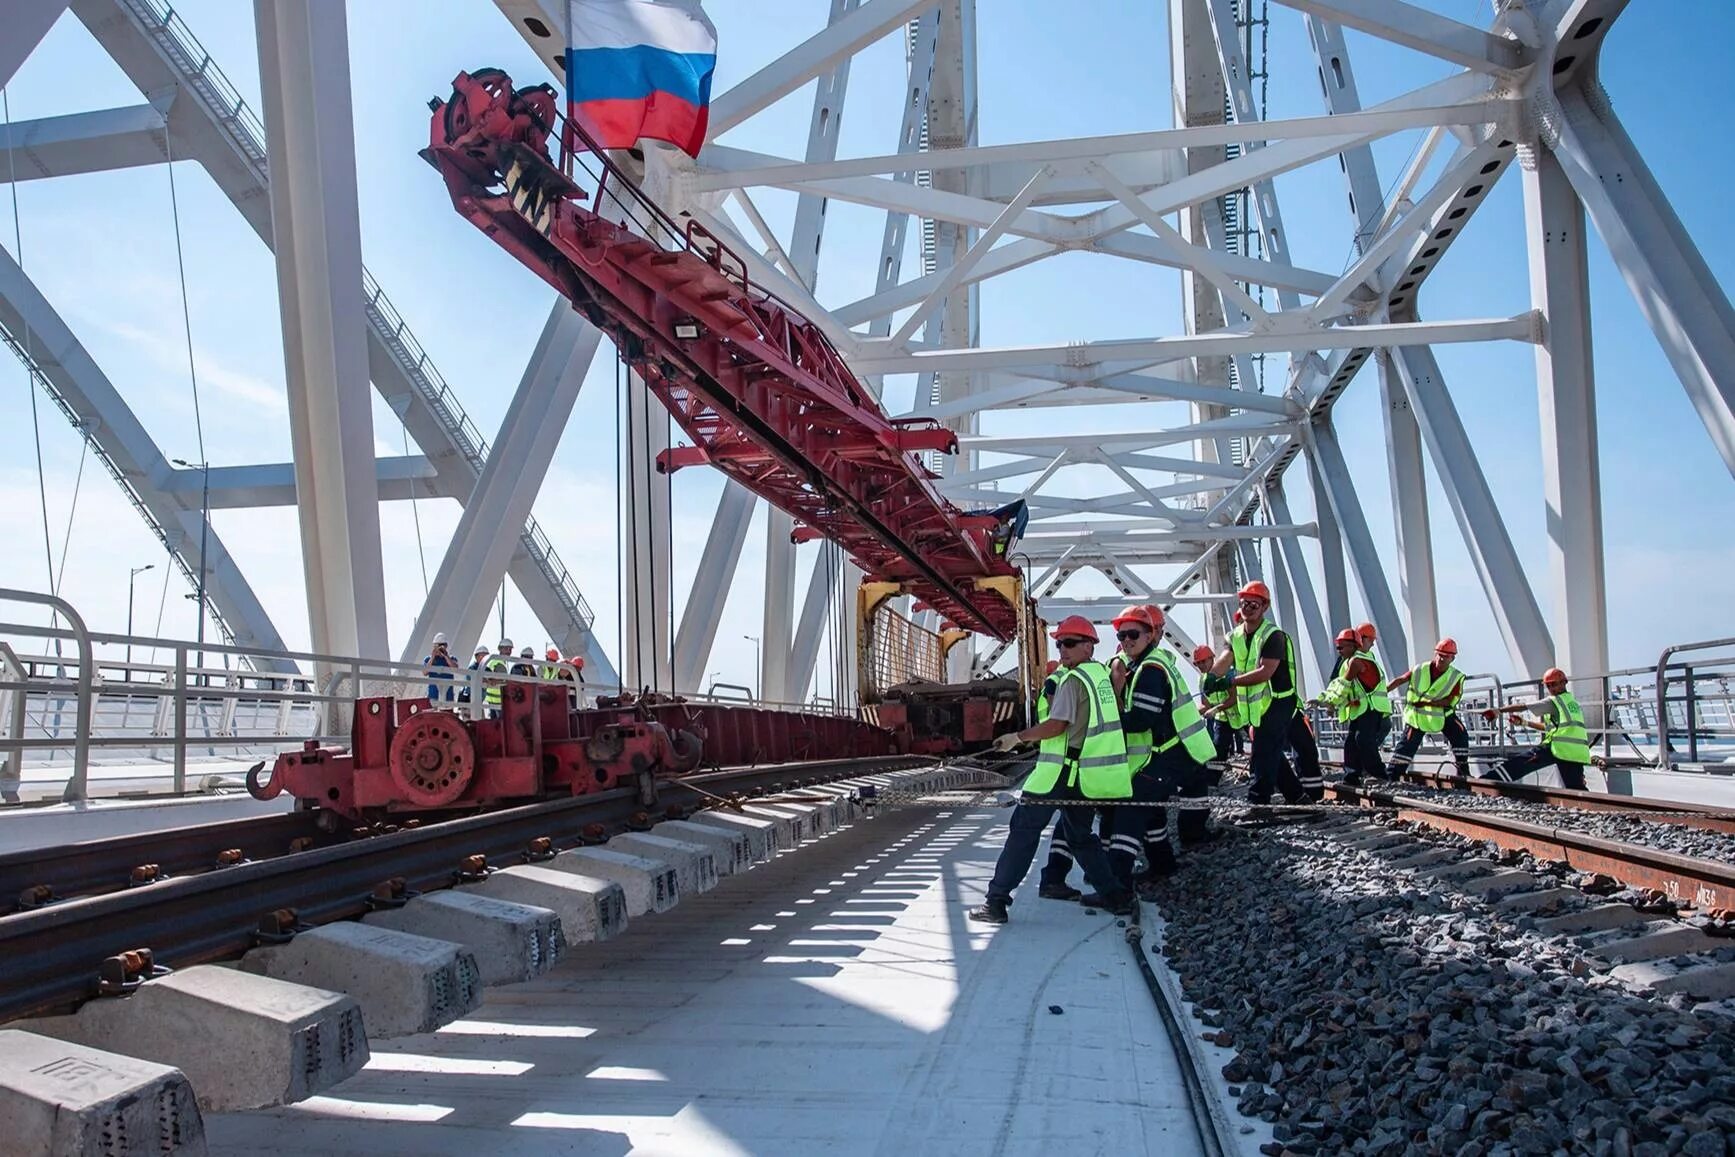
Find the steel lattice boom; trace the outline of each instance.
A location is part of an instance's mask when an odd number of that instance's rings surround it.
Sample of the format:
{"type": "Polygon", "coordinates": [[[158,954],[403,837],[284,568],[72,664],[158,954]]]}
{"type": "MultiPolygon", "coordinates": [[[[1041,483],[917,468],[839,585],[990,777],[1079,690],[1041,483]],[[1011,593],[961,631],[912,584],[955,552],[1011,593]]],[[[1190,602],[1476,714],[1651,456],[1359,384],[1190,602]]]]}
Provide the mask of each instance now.
{"type": "MultiPolygon", "coordinates": [[[[930,418],[889,419],[815,324],[749,281],[742,261],[696,220],[682,228],[654,206],[597,150],[590,150],[603,165],[594,193],[583,190],[551,162],[545,145],[556,119],[555,93],[546,85],[514,92],[506,74],[493,70],[457,76],[451,101],[435,104],[427,157],[445,178],[457,210],[570,300],[574,307],[614,340],[623,357],[696,444],[667,450],[656,461],[662,472],[708,463],[797,519],[796,540],[823,537],[841,545],[870,578],[900,583],[959,626],[1006,640],[1016,628],[1016,610],[996,593],[976,590],[975,580],[1016,574],[1004,557],[1009,526],[1006,515],[966,513],[938,494],[917,455],[923,451],[957,452],[957,435],[930,418]],[[600,205],[610,195],[645,231],[604,219],[600,205]],[[650,239],[660,233],[671,239],[670,249],[650,239]]],[[[568,153],[589,145],[568,125],[568,153]]]]}

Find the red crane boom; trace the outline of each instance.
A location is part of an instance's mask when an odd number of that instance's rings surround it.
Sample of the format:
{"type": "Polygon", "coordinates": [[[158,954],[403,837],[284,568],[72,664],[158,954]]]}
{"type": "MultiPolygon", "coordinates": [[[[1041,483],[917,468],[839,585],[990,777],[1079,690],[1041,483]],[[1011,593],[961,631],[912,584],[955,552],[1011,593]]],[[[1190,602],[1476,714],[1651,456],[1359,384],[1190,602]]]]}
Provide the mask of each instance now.
{"type": "Polygon", "coordinates": [[[1018,574],[1007,558],[1014,532],[1011,512],[965,513],[939,494],[919,452],[957,453],[956,435],[931,419],[890,419],[814,322],[750,281],[741,260],[696,220],[678,224],[652,202],[571,122],[560,122],[555,91],[546,85],[515,91],[503,71],[459,73],[450,101],[434,101],[427,160],[442,174],[457,211],[571,301],[572,306],[611,337],[623,357],[694,442],[659,455],[660,472],[708,463],[797,519],[796,541],[822,537],[838,544],[871,579],[900,583],[959,627],[1006,640],[1017,630],[1017,609],[1000,594],[977,586],[977,580],[1018,574]],[[598,163],[589,191],[574,181],[573,160],[598,163]],[[564,172],[549,156],[547,140],[562,123],[564,172]],[[623,210],[618,224],[602,215],[605,198],[623,210]]]}

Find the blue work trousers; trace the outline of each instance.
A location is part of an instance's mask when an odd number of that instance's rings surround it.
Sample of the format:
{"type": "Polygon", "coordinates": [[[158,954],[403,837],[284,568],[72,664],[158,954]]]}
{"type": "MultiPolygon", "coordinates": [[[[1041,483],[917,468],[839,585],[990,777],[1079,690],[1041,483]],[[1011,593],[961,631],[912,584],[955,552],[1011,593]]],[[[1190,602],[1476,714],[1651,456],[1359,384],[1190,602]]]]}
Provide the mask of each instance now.
{"type": "Polygon", "coordinates": [[[1045,801],[1040,797],[1017,805],[1010,820],[1010,828],[987,893],[987,900],[1009,903],[1013,892],[1028,874],[1050,819],[1059,810],[1066,845],[1081,868],[1090,887],[1105,897],[1115,897],[1123,891],[1116,880],[1100,841],[1092,829],[1094,808],[1076,805],[1060,806],[1059,801],[1045,801]]]}

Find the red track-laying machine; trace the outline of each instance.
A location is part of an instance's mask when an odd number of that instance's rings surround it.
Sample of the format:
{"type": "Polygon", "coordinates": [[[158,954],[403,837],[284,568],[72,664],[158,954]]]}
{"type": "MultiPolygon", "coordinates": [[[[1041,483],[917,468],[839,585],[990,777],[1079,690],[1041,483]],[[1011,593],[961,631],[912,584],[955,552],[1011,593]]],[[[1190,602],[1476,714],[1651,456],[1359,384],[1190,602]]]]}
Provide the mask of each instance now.
{"type": "MultiPolygon", "coordinates": [[[[660,454],[660,472],[707,463],[796,519],[795,541],[823,538],[839,545],[866,577],[858,599],[858,668],[870,666],[874,617],[892,594],[906,594],[942,615],[947,636],[972,632],[1020,642],[1022,699],[1027,702],[1043,653],[1040,628],[1010,555],[1022,511],[964,512],[938,493],[921,453],[957,453],[957,435],[931,419],[890,419],[815,323],[750,279],[741,259],[695,219],[676,220],[651,201],[577,125],[560,117],[556,93],[547,84],[516,90],[506,73],[491,69],[457,76],[450,100],[431,102],[430,145],[421,154],[442,175],[457,211],[553,287],[604,333],[692,441],[660,454]],[[548,150],[559,132],[560,163],[548,150]]],[[[571,711],[561,688],[508,682],[504,718],[474,723],[391,698],[359,700],[351,752],[315,747],[283,755],[257,794],[288,792],[307,802],[359,817],[383,809],[442,809],[602,789],[632,775],[676,773],[706,763],[795,761],[819,739],[827,756],[872,755],[893,749],[941,752],[984,742],[1013,721],[1002,704],[966,710],[973,690],[936,685],[946,710],[921,710],[920,692],[906,690],[888,712],[894,731],[851,720],[706,706],[703,724],[687,728],[640,703],[612,711],[571,711]],[[734,752],[716,738],[745,729],[763,733],[750,749],[734,752]],[[976,721],[956,735],[928,735],[925,721],[976,721]],[[785,715],[783,723],[743,725],[735,715],[785,715]]]]}

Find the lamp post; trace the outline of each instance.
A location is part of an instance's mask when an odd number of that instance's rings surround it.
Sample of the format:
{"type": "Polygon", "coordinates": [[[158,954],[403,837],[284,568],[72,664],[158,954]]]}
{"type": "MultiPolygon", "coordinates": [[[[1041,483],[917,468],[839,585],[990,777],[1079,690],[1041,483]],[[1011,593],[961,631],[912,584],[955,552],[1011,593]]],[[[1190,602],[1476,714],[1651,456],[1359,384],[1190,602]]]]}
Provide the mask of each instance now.
{"type": "Polygon", "coordinates": [[[201,517],[199,557],[195,597],[198,607],[198,620],[196,634],[199,655],[198,666],[203,667],[203,644],[205,635],[207,551],[209,520],[209,472],[210,466],[208,462],[192,463],[182,459],[173,459],[173,464],[186,468],[196,468],[202,471],[201,517]]]}
{"type": "Polygon", "coordinates": [[[714,694],[715,680],[715,676],[721,673],[720,671],[707,672],[702,683],[702,688],[709,688],[709,690],[704,690],[703,693],[708,694],[714,694]]]}
{"type": "Polygon", "coordinates": [[[755,643],[755,689],[754,697],[757,701],[762,698],[762,644],[760,636],[745,635],[742,637],[755,643]]]}
{"type": "Polygon", "coordinates": [[[128,642],[126,650],[127,669],[125,675],[125,682],[131,683],[130,662],[131,658],[134,617],[134,590],[136,577],[142,573],[154,569],[154,564],[147,564],[142,566],[131,568],[129,572],[129,591],[127,628],[128,642]]]}

